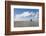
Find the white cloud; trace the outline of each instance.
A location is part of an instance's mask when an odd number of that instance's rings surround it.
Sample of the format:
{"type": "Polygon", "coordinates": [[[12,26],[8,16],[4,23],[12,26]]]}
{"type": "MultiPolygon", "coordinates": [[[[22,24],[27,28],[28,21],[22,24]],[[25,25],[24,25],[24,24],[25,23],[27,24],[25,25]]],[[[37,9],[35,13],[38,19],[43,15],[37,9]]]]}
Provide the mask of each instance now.
{"type": "Polygon", "coordinates": [[[16,14],[15,19],[16,21],[27,20],[25,19],[20,17],[25,17],[31,15],[28,11],[26,12],[21,13],[23,14],[16,14]]]}
{"type": "Polygon", "coordinates": [[[39,12],[37,12],[33,18],[34,21],[36,21],[40,18],[38,18],[39,16],[39,12]]]}
{"type": "Polygon", "coordinates": [[[22,14],[16,14],[15,19],[15,21],[21,21],[30,20],[30,18],[26,19],[25,18],[21,18],[21,17],[32,16],[34,17],[31,17],[33,20],[38,17],[38,13],[39,15],[38,11],[36,14],[32,12],[30,14],[27,10],[27,12],[23,12],[22,14]]]}
{"type": "Polygon", "coordinates": [[[29,12],[25,12],[21,14],[16,14],[16,18],[25,17],[30,15],[30,13],[29,12]]]}
{"type": "Polygon", "coordinates": [[[37,12],[34,17],[36,18],[39,17],[39,12],[37,12]]]}

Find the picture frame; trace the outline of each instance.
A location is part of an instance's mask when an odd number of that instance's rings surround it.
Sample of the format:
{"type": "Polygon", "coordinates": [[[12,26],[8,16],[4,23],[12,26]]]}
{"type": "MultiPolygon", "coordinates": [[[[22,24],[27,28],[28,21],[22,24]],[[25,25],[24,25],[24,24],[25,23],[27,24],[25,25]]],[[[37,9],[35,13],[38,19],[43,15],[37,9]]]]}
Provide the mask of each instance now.
{"type": "MultiPolygon", "coordinates": [[[[18,34],[35,34],[35,33],[44,33],[45,32],[45,4],[44,3],[36,3],[36,2],[5,1],[5,35],[18,35],[18,34]],[[13,21],[14,21],[13,16],[15,14],[13,13],[13,9],[16,9],[16,8],[21,8],[21,10],[19,9],[18,12],[21,11],[23,9],[23,10],[27,10],[28,9],[29,10],[32,10],[28,8],[33,8],[34,9],[35,8],[35,9],[39,9],[41,11],[39,12],[39,16],[40,18],[39,18],[39,25],[40,25],[40,27],[36,27],[35,29],[34,27],[30,27],[28,26],[28,27],[22,28],[20,27],[20,28],[18,27],[18,28],[13,28],[13,21]],[[26,8],[26,9],[23,9],[23,8],[26,8]],[[34,6],[32,7],[32,6],[34,6]],[[41,25],[40,24],[41,24],[41,25]],[[13,29],[12,28],[13,28],[13,29]],[[41,29],[40,28],[41,28],[41,29]],[[15,30],[14,30],[15,29],[15,30]]],[[[16,27],[16,25],[15,26],[16,27]]],[[[16,10],[15,11],[16,11],[16,10]]],[[[35,11],[35,10],[34,10],[35,11]]],[[[17,15],[17,14],[16,15],[17,15]]],[[[27,14],[26,14],[27,15],[27,14]]],[[[25,15],[24,16],[25,16],[25,15]]],[[[21,20],[21,19],[20,19],[21,20]]],[[[32,20],[31,21],[32,21],[32,20]]],[[[18,25],[17,25],[18,26],[18,25]]]]}

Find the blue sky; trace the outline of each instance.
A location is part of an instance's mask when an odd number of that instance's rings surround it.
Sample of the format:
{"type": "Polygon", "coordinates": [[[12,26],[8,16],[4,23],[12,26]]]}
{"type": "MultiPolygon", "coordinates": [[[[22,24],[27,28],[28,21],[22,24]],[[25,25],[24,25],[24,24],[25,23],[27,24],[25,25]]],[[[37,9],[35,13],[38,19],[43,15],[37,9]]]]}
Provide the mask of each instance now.
{"type": "Polygon", "coordinates": [[[29,13],[32,12],[34,13],[39,12],[39,9],[26,9],[18,8],[14,8],[14,14],[23,14],[21,13],[29,11],[29,13]]]}
{"type": "Polygon", "coordinates": [[[14,8],[14,15],[16,20],[30,20],[31,18],[35,19],[38,18],[39,10],[40,9],[28,9],[18,8],[14,8]],[[33,16],[33,17],[32,18],[32,16],[33,16]]]}

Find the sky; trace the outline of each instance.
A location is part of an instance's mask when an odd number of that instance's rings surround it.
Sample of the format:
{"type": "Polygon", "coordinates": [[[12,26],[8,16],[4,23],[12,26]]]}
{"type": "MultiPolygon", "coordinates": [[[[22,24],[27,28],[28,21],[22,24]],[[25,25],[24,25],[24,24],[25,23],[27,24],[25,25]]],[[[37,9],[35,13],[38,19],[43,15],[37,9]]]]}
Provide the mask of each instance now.
{"type": "Polygon", "coordinates": [[[15,21],[26,21],[31,19],[36,20],[34,19],[38,19],[39,15],[39,9],[30,9],[18,8],[14,8],[14,17],[15,21]]]}

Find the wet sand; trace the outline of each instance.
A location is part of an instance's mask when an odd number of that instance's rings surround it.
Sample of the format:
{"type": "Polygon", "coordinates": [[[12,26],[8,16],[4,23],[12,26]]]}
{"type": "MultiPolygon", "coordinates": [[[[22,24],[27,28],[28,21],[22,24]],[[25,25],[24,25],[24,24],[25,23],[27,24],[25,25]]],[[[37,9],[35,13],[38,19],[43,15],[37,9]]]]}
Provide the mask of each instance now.
{"type": "Polygon", "coordinates": [[[38,21],[18,21],[14,22],[14,27],[38,27],[39,25],[38,21]]]}

